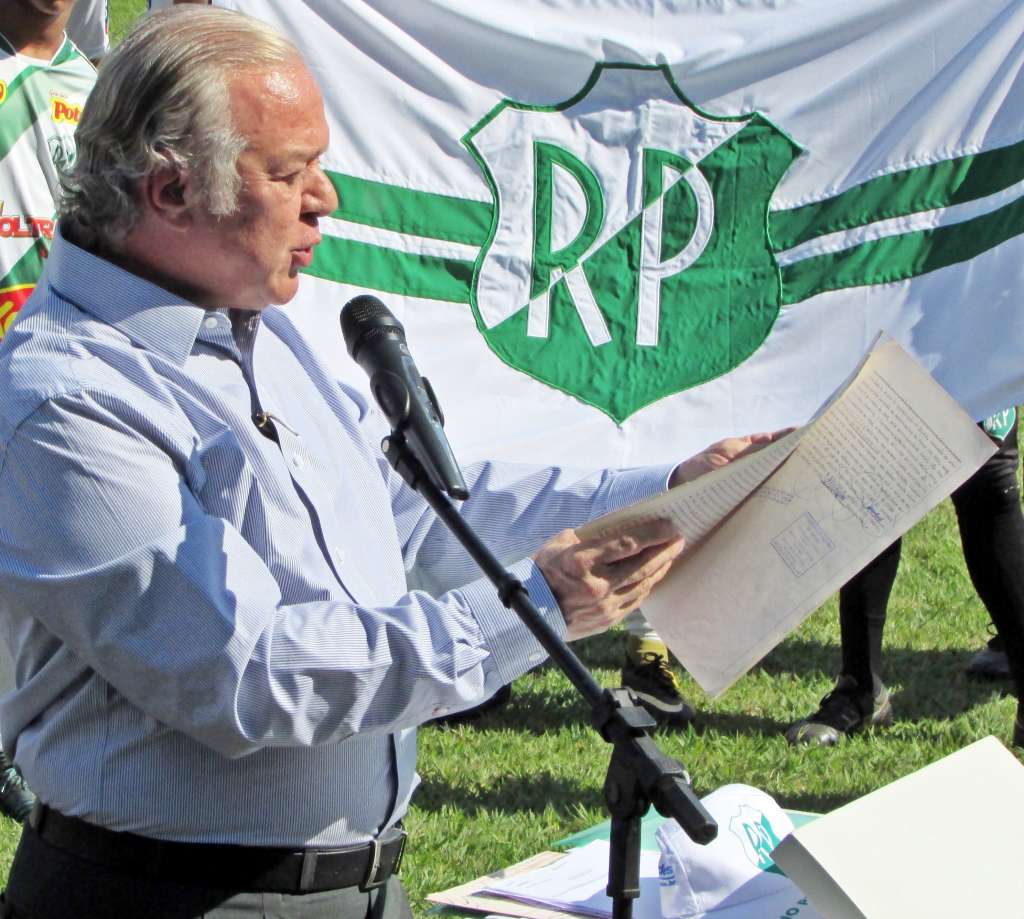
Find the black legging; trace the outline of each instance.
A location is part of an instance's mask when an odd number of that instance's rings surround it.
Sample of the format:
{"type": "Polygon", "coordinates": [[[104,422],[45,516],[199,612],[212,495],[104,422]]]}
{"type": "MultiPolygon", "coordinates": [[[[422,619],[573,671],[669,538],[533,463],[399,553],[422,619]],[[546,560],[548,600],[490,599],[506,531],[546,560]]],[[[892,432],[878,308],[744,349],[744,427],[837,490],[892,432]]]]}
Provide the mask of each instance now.
{"type": "MultiPolygon", "coordinates": [[[[1024,560],[1024,523],[1016,477],[1018,461],[1017,417],[995,454],[951,495],[958,521],[965,561],[975,588],[1003,641],[1015,687],[1024,687],[1024,581],[1019,574],[1024,560]]],[[[882,642],[888,602],[900,558],[902,540],[898,539],[841,588],[839,596],[843,673],[853,677],[861,688],[876,687],[880,679],[882,642]]]]}

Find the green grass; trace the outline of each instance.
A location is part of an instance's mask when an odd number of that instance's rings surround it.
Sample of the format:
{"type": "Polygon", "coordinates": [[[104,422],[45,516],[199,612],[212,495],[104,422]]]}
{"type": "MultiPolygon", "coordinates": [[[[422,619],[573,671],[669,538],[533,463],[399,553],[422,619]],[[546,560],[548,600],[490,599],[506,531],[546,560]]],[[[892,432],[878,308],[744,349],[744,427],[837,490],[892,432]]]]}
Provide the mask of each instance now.
{"type": "Polygon", "coordinates": [[[146,0],[108,0],[110,37],[112,43],[118,42],[127,29],[134,20],[145,12],[147,7],[146,0]]]}
{"type": "MultiPolygon", "coordinates": [[[[998,686],[968,682],[961,672],[969,656],[986,639],[987,616],[967,578],[951,506],[946,501],[907,536],[886,637],[886,680],[895,693],[895,726],[851,739],[835,750],[790,748],[781,735],[787,723],[811,711],[830,686],[838,665],[838,622],[834,599],[721,699],[712,703],[687,679],[686,690],[701,710],[697,726],[683,733],[658,733],[660,746],[687,766],[700,795],[728,782],[744,782],[762,788],[787,807],[825,812],[913,771],[991,732],[1007,743],[1015,707],[998,686]]],[[[422,896],[523,858],[550,845],[553,841],[603,819],[601,788],[609,751],[588,725],[586,712],[565,679],[547,667],[516,682],[512,704],[476,725],[447,730],[429,726],[420,733],[420,770],[423,782],[407,820],[412,839],[402,874],[419,913],[425,910],[422,896]]],[[[606,635],[576,647],[606,685],[616,684],[622,644],[621,635],[606,635]]],[[[145,5],[141,0],[111,0],[112,34],[116,40],[145,5]]],[[[0,873],[5,874],[17,840],[17,827],[0,818],[0,873]]]]}

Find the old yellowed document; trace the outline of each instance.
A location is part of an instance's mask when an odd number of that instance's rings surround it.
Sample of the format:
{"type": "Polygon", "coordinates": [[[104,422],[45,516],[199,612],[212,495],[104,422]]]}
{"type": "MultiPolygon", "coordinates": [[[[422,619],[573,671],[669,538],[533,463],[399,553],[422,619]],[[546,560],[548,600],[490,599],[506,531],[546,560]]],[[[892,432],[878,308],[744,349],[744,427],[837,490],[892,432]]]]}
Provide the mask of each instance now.
{"type": "Polygon", "coordinates": [[[673,519],[690,546],[645,604],[644,614],[689,672],[710,695],[718,695],[757,662],[846,581],[966,479],[995,451],[993,443],[929,374],[896,343],[887,340],[875,347],[849,382],[809,424],[760,452],[649,501],[593,522],[592,530],[606,530],[641,515],[673,519]]]}

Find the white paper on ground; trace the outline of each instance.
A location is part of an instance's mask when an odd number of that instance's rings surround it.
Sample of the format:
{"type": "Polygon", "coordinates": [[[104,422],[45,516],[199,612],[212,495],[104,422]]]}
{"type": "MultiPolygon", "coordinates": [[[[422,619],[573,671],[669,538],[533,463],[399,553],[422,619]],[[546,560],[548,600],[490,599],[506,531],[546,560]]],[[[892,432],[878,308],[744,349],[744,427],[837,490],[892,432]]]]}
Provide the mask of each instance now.
{"type": "MultiPolygon", "coordinates": [[[[605,892],[608,869],[609,841],[597,840],[570,852],[563,858],[532,871],[489,883],[480,891],[511,898],[527,904],[543,906],[604,919],[612,915],[612,902],[605,892]]],[[[822,919],[793,884],[790,889],[780,891],[770,896],[729,906],[727,899],[721,908],[708,913],[696,915],[692,919],[775,919],[822,919]]],[[[634,904],[633,914],[636,919],[661,919],[658,871],[658,852],[643,850],[640,856],[641,896],[634,904]]]]}
{"type": "Polygon", "coordinates": [[[818,910],[829,919],[960,919],[965,916],[1019,919],[1024,916],[1024,873],[1021,869],[1021,828],[1024,824],[1024,767],[995,737],[988,737],[796,829],[772,851],[772,858],[805,891],[818,910]]]}

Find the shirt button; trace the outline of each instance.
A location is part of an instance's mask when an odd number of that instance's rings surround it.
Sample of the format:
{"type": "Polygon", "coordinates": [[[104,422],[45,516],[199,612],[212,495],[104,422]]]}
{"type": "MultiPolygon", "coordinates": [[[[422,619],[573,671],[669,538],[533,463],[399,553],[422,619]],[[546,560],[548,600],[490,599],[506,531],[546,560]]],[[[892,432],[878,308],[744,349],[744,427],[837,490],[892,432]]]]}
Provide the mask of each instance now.
{"type": "Polygon", "coordinates": [[[296,469],[300,469],[304,464],[302,457],[297,453],[291,455],[291,463],[296,469]]]}
{"type": "Polygon", "coordinates": [[[209,329],[213,329],[218,327],[220,323],[218,317],[212,316],[208,316],[204,321],[204,326],[209,329]]]}
{"type": "Polygon", "coordinates": [[[336,560],[339,564],[343,564],[345,559],[345,552],[341,548],[336,546],[333,551],[336,560]]]}

